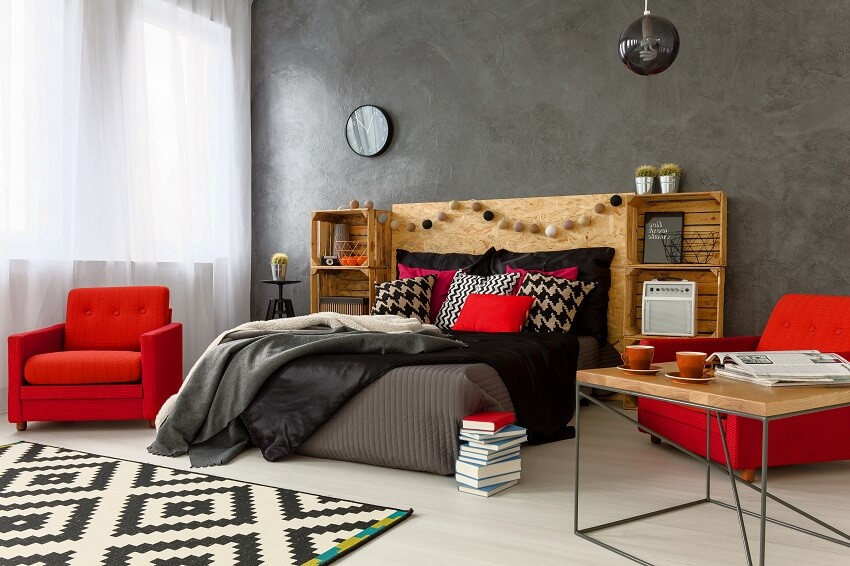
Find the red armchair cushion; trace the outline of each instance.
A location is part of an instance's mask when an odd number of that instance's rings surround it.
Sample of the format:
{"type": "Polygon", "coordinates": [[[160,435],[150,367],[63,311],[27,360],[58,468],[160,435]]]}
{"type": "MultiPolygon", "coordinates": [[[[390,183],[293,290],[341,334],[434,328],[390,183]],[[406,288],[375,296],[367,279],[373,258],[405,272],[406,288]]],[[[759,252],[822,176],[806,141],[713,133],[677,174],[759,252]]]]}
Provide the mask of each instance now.
{"type": "Polygon", "coordinates": [[[170,322],[169,295],[168,287],[150,286],[148,287],[121,287],[81,288],[71,290],[68,296],[64,345],[65,351],[80,350],[107,350],[140,351],[140,335],[164,326],[170,322]]]}
{"type": "Polygon", "coordinates": [[[138,382],[141,378],[142,368],[140,352],[126,351],[67,351],[35,355],[27,360],[24,369],[24,376],[26,383],[34,385],[67,385],[122,383],[138,382]]]}
{"type": "Polygon", "coordinates": [[[782,297],[773,310],[758,346],[758,350],[766,351],[781,350],[816,349],[825,352],[845,352],[850,350],[850,297],[837,296],[788,294],[782,297]]]}

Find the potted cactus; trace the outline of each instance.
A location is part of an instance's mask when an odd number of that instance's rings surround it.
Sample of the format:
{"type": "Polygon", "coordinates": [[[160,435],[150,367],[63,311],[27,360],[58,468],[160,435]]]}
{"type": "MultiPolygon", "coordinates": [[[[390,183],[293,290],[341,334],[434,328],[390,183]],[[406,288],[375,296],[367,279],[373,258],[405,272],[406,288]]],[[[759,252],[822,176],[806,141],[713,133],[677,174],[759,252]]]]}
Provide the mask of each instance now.
{"type": "Polygon", "coordinates": [[[654,182],[654,178],[658,175],[658,171],[654,166],[648,165],[640,165],[635,171],[636,193],[640,195],[652,193],[654,182]]]}
{"type": "Polygon", "coordinates": [[[275,281],[285,281],[286,270],[288,262],[288,256],[284,253],[276,253],[271,256],[270,262],[272,273],[272,279],[275,281]]]}
{"type": "Polygon", "coordinates": [[[678,165],[674,163],[665,163],[660,166],[659,171],[659,177],[661,189],[661,193],[667,194],[678,192],[679,181],[682,173],[682,168],[678,165]]]}

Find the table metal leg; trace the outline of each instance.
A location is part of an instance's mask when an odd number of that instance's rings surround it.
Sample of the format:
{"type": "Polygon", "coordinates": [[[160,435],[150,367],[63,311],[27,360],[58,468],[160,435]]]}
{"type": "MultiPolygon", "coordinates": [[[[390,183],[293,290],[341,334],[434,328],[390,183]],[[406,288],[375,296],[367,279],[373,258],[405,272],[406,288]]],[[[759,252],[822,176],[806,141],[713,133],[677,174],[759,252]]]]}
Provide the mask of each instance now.
{"type": "Polygon", "coordinates": [[[735,504],[735,508],[737,515],[748,566],[752,566],[752,558],[751,554],[739,496],[737,489],[737,482],[735,474],[731,466],[731,460],[725,433],[721,417],[719,412],[715,412],[717,422],[722,442],[726,465],[730,480],[735,504]]]}
{"type": "Polygon", "coordinates": [[[760,472],[761,477],[760,480],[761,487],[760,502],[760,533],[761,535],[759,557],[760,555],[759,565],[764,566],[765,562],[766,544],[766,523],[767,485],[768,463],[768,437],[769,423],[766,419],[762,419],[762,466],[760,472]]]}
{"type": "Polygon", "coordinates": [[[711,411],[706,410],[706,415],[706,499],[711,499],[711,441],[711,411]]]}
{"type": "Polygon", "coordinates": [[[578,534],[579,528],[579,480],[580,432],[580,400],[582,399],[578,383],[576,383],[576,397],[575,420],[575,437],[574,474],[574,533],[578,534]]]}

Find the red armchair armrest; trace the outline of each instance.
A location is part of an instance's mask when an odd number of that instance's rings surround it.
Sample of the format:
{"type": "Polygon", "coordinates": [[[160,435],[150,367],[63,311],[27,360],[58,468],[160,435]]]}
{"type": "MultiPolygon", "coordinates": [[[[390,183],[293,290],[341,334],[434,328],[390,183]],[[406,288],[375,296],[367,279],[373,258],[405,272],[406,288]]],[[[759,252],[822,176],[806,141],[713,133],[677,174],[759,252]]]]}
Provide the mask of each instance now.
{"type": "Polygon", "coordinates": [[[153,420],[166,399],[178,391],[182,382],[182,323],[172,323],[140,336],[142,364],[142,385],[144,393],[143,404],[143,414],[145,419],[153,420]]]}
{"type": "Polygon", "coordinates": [[[641,344],[655,346],[655,351],[653,362],[665,362],[676,361],[676,351],[701,351],[710,355],[714,352],[723,351],[751,351],[756,350],[761,336],[743,336],[741,337],[707,338],[654,338],[641,340],[641,344]]]}
{"type": "Polygon", "coordinates": [[[61,323],[50,327],[28,332],[8,336],[8,422],[21,422],[20,388],[24,382],[24,367],[27,360],[31,357],[39,354],[62,351],[64,346],[64,336],[65,324],[61,323]]]}

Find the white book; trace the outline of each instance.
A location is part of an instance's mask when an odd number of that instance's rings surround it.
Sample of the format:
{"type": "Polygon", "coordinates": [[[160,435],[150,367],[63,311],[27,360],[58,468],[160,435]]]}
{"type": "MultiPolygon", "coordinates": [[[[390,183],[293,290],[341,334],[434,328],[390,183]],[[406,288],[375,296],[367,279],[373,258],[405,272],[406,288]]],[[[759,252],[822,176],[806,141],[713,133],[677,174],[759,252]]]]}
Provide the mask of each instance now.
{"type": "Polygon", "coordinates": [[[511,459],[519,454],[513,453],[491,460],[482,460],[478,458],[474,458],[462,453],[458,456],[458,460],[474,464],[492,464],[500,462],[511,459]]]}
{"type": "Polygon", "coordinates": [[[509,438],[526,435],[528,429],[512,424],[507,426],[495,433],[490,433],[478,431],[471,429],[460,429],[460,438],[463,440],[484,441],[484,442],[497,439],[509,438]]]}
{"type": "Polygon", "coordinates": [[[458,489],[460,492],[467,493],[483,497],[489,497],[505,490],[517,484],[517,480],[511,481],[482,488],[475,488],[459,484],[458,489]]]}
{"type": "Polygon", "coordinates": [[[479,479],[500,475],[521,470],[521,460],[519,456],[494,464],[477,464],[461,461],[456,461],[456,472],[472,478],[479,479]]]}
{"type": "Polygon", "coordinates": [[[496,459],[505,459],[503,458],[519,454],[521,446],[517,446],[509,448],[503,451],[498,451],[494,452],[472,448],[462,443],[459,450],[459,455],[479,460],[488,461],[492,461],[496,459]]]}
{"type": "Polygon", "coordinates": [[[518,471],[487,478],[479,479],[468,477],[462,474],[456,473],[455,478],[458,483],[466,485],[470,487],[479,488],[487,487],[513,480],[519,480],[522,472],[518,471]]]}
{"type": "Polygon", "coordinates": [[[837,378],[850,379],[850,363],[838,354],[830,353],[822,353],[816,350],[799,350],[791,351],[717,352],[708,357],[707,361],[720,366],[720,368],[734,373],[738,376],[770,379],[802,381],[810,379],[837,378]]]}
{"type": "Polygon", "coordinates": [[[490,442],[474,441],[472,440],[466,441],[469,447],[492,452],[494,451],[498,451],[515,446],[519,445],[527,441],[527,436],[526,436],[497,440],[490,442]]]}

